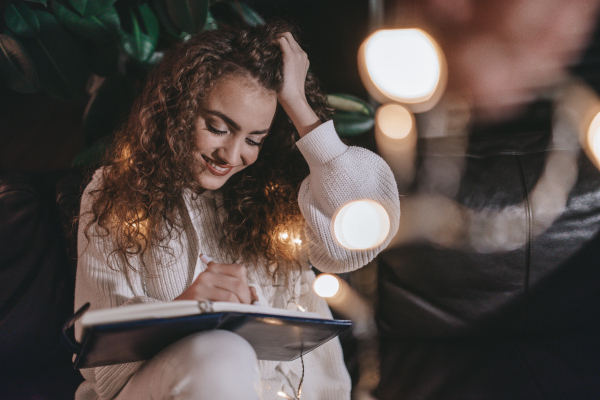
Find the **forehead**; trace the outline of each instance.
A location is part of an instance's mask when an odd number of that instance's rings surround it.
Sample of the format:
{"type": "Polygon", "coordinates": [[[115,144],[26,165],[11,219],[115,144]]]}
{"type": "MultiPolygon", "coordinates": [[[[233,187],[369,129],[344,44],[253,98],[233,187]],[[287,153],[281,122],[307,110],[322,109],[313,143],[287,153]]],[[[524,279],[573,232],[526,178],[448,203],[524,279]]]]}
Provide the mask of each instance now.
{"type": "Polygon", "coordinates": [[[269,128],[277,107],[277,96],[275,91],[266,89],[257,83],[254,79],[241,75],[226,75],[218,80],[214,85],[208,95],[205,102],[204,107],[209,110],[218,111],[226,115],[243,128],[263,130],[269,128]]]}

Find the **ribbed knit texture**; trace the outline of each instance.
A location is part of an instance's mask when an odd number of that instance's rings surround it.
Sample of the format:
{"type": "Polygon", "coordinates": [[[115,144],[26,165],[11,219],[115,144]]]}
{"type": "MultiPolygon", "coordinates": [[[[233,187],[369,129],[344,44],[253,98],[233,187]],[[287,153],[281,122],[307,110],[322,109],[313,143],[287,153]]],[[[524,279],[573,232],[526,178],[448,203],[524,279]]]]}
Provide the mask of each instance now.
{"type": "MultiPolygon", "coordinates": [[[[400,215],[399,200],[395,181],[390,169],[381,158],[365,149],[345,146],[339,139],[331,121],[323,124],[298,141],[297,145],[309,164],[310,174],[302,184],[299,197],[300,208],[307,221],[307,232],[310,262],[319,270],[330,272],[347,272],[363,266],[370,261],[387,245],[398,229],[400,215]],[[363,251],[350,251],[339,245],[332,236],[331,219],[337,209],[349,202],[360,199],[372,199],[383,205],[390,217],[391,227],[387,240],[379,248],[363,251]]],[[[101,173],[98,171],[84,193],[81,204],[82,218],[79,225],[78,249],[79,253],[75,299],[75,309],[90,301],[92,310],[150,301],[170,301],[181,294],[191,283],[199,253],[204,253],[217,262],[229,263],[238,261],[229,259],[219,240],[222,235],[222,227],[217,205],[221,202],[219,192],[207,191],[197,197],[186,191],[183,198],[185,206],[181,216],[184,228],[180,236],[171,239],[168,244],[169,252],[155,247],[144,256],[147,276],[108,269],[107,260],[112,251],[112,242],[94,234],[97,226],[91,226],[89,243],[83,232],[88,220],[85,212],[90,210],[94,200],[89,192],[101,185],[101,173]]],[[[304,357],[305,367],[303,399],[344,400],[350,399],[350,379],[345,368],[339,340],[335,339],[321,346],[304,357]]],[[[290,279],[290,287],[283,292],[275,286],[262,267],[245,264],[249,271],[249,281],[258,285],[259,295],[273,307],[275,300],[279,306],[297,310],[297,304],[330,319],[331,314],[325,301],[314,294],[311,288],[314,275],[308,264],[290,279]]],[[[111,399],[119,392],[143,362],[138,362],[81,370],[86,380],[78,390],[76,399],[111,399]]],[[[301,374],[300,360],[288,362],[259,361],[264,400],[280,400],[277,391],[282,390],[292,395],[297,388],[301,374]]],[[[76,335],[80,338],[81,326],[76,323],[76,335]]],[[[140,260],[136,258],[134,266],[140,268],[140,260]]]]}

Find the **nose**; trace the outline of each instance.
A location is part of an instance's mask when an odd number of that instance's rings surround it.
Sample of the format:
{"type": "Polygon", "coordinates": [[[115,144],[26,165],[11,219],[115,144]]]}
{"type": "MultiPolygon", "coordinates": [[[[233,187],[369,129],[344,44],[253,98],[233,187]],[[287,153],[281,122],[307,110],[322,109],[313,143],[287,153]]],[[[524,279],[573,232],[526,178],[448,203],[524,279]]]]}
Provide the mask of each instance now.
{"type": "Polygon", "coordinates": [[[231,134],[223,144],[218,150],[217,154],[220,159],[231,166],[238,166],[244,164],[243,153],[242,153],[244,141],[243,138],[237,137],[231,134]]]}

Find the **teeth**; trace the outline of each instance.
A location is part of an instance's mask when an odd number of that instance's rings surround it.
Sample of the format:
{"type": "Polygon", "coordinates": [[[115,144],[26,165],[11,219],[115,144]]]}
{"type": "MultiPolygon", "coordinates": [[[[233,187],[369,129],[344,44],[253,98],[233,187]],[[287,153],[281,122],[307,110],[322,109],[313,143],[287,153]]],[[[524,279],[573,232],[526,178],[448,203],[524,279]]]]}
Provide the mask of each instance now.
{"type": "Polygon", "coordinates": [[[217,165],[215,163],[208,159],[206,159],[207,163],[208,163],[216,170],[220,172],[224,172],[228,170],[230,168],[224,168],[217,165]]]}

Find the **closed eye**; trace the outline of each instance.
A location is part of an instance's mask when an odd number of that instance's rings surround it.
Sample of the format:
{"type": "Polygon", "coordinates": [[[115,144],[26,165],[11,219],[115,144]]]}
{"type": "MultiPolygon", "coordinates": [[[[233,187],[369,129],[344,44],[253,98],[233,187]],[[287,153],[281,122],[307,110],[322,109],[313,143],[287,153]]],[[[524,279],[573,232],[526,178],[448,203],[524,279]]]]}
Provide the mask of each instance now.
{"type": "Polygon", "coordinates": [[[217,129],[208,123],[204,123],[206,124],[206,128],[211,132],[218,135],[223,135],[229,133],[226,131],[222,131],[217,129]]]}
{"type": "Polygon", "coordinates": [[[261,142],[256,142],[250,139],[251,138],[246,138],[247,143],[253,146],[259,146],[263,143],[261,142]]]}

